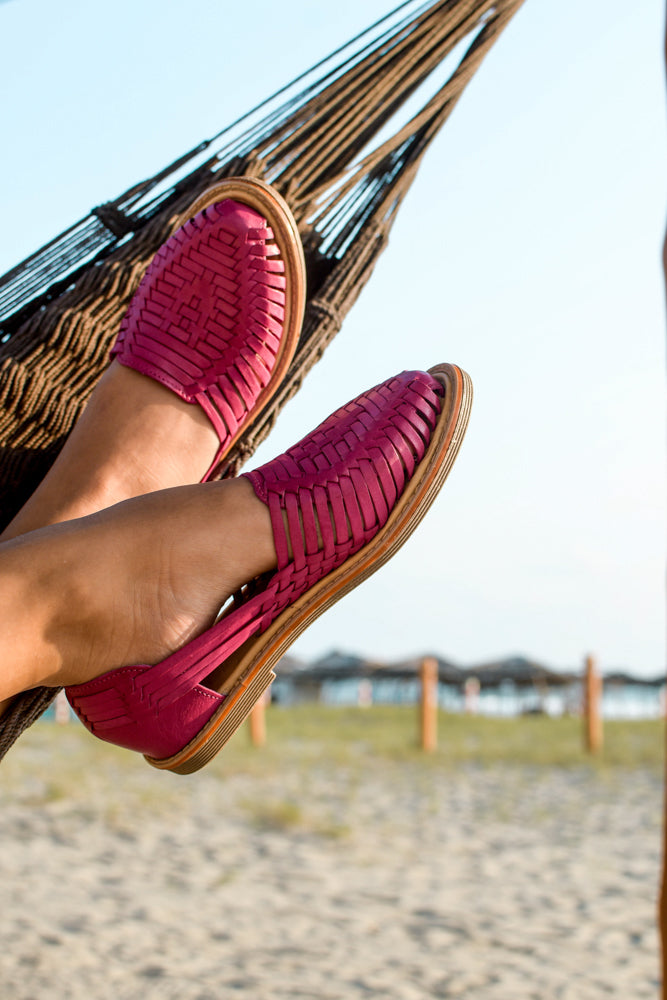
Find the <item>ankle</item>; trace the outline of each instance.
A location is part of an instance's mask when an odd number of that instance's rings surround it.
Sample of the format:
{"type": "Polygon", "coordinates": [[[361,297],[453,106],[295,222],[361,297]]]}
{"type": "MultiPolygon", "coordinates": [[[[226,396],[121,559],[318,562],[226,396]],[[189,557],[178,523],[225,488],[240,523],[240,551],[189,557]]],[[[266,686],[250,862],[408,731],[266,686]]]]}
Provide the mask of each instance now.
{"type": "MultiPolygon", "coordinates": [[[[214,556],[219,564],[224,559],[227,574],[232,581],[232,588],[237,589],[256,577],[276,569],[277,560],[270,513],[266,504],[259,500],[249,480],[242,477],[210,485],[211,497],[215,490],[216,518],[220,535],[220,551],[214,556]]],[[[211,550],[210,521],[206,545],[211,550]]]]}

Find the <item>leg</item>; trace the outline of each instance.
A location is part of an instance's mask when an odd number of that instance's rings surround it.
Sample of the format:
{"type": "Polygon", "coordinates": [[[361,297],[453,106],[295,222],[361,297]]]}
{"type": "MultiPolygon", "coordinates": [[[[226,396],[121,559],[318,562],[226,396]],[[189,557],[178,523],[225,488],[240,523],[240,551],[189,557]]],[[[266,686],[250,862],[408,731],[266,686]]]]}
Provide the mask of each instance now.
{"type": "MultiPolygon", "coordinates": [[[[36,491],[0,536],[0,544],[39,528],[91,514],[126,499],[159,489],[199,481],[208,467],[217,442],[217,436],[202,410],[185,402],[161,384],[114,361],[96,387],[82,415],[53,466],[36,491]]],[[[11,702],[11,697],[0,698],[0,718],[11,702]]]]}
{"type": "Polygon", "coordinates": [[[69,701],[93,735],[143,753],[156,766],[185,773],[198,769],[228,740],[271,679],[273,665],[309,623],[380,566],[404,543],[437,495],[459,449],[468,418],[471,396],[470,379],[456,366],[440,365],[428,372],[403,372],[352,400],[281,457],[241,479],[166,490],[133,499],[87,517],[40,529],[0,546],[0,597],[8,625],[0,633],[0,662],[7,663],[0,698],[9,698],[36,685],[67,686],[69,701]],[[234,593],[234,604],[215,625],[216,611],[234,593]]]}
{"type": "Polygon", "coordinates": [[[41,527],[87,515],[126,499],[160,489],[199,481],[208,468],[217,443],[217,435],[202,409],[187,403],[158,382],[114,361],[96,387],[82,415],[53,466],[34,494],[0,536],[0,541],[6,541],[41,527]]]}
{"type": "Polygon", "coordinates": [[[3,626],[0,630],[0,698],[5,699],[38,685],[57,686],[80,683],[124,663],[156,663],[209,624],[226,598],[246,581],[275,567],[270,516],[245,479],[158,492],[122,503],[94,515],[40,530],[0,547],[0,606],[3,610],[3,626]]]}

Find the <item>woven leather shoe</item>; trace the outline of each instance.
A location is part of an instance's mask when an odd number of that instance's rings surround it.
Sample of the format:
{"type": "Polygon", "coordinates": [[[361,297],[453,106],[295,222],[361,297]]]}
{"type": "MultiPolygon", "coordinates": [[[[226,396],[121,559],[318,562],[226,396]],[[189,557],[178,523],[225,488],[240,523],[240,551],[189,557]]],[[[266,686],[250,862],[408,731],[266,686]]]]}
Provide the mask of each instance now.
{"type": "Polygon", "coordinates": [[[454,365],[441,365],[427,372],[404,372],[354,399],[282,456],[247,475],[258,497],[270,507],[278,569],[253,582],[234,598],[234,606],[207,631],[155,666],[124,667],[82,685],[66,688],[69,702],[90,732],[104,740],[142,752],[153,766],[187,774],[201,768],[231,737],[275,675],[272,668],[295,638],[318,616],[379,567],[405,542],[435,498],[455,459],[467,425],[472,395],[469,377],[454,365]]]}
{"type": "Polygon", "coordinates": [[[212,477],[239,436],[262,413],[283,378],[292,359],[300,333],[305,301],[305,268],[301,242],[293,216],[281,196],[266,183],[250,178],[230,178],[208,189],[191,208],[175,233],[165,242],[152,261],[124,317],[112,354],[119,362],[164,384],[187,402],[200,405],[213,424],[221,444],[202,482],[212,477]]]}

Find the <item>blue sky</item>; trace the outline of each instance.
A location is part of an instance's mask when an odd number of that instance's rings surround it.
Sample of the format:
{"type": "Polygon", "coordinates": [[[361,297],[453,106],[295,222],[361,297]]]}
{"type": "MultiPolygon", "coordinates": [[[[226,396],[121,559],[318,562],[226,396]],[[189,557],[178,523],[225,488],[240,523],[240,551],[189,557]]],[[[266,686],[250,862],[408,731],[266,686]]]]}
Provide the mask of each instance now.
{"type": "MultiPolygon", "coordinates": [[[[470,371],[477,392],[470,429],[455,469],[430,514],[394,561],[317,622],[293,647],[304,658],[338,646],[386,660],[431,649],[464,664],[520,652],[561,668],[577,666],[588,650],[598,654],[602,667],[657,674],[664,663],[664,302],[659,259],[665,213],[665,115],[662,58],[663,0],[587,0],[527,0],[487,59],[427,156],[394,228],[388,249],[334,344],[287,408],[259,461],[283,449],[349,397],[400,369],[453,361],[470,371]]],[[[10,0],[0,5],[2,134],[0,272],[69,224],[205,138],[391,8],[387,0],[339,0],[335,5],[255,0],[251,7],[203,0],[120,0],[112,6],[74,0],[10,0]]]]}

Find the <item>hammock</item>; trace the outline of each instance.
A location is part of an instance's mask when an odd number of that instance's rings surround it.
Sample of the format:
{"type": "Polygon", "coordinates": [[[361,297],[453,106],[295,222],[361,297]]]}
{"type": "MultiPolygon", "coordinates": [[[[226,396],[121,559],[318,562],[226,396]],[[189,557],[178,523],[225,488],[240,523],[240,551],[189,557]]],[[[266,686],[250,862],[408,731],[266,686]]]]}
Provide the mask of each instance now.
{"type": "MultiPolygon", "coordinates": [[[[175,219],[207,186],[223,177],[242,174],[260,177],[275,185],[289,203],[299,226],[306,256],[308,297],[302,333],[293,363],[259,425],[239,440],[221,474],[234,475],[272,428],[277,415],[332,340],[386,245],[393,221],[428,146],[450,114],[481,61],[523,0],[442,0],[426,3],[409,0],[225,129],[188,152],[154,176],[100,206],[0,278],[0,531],[12,518],[48,471],[104,368],[121,319],[154,253],[175,227],[175,219]],[[402,105],[430,81],[432,92],[416,113],[390,136],[383,138],[402,105]],[[441,85],[433,84],[434,70],[452,68],[441,85]]],[[[17,697],[1,721],[0,756],[53,699],[54,689],[38,688],[17,697]]]]}

